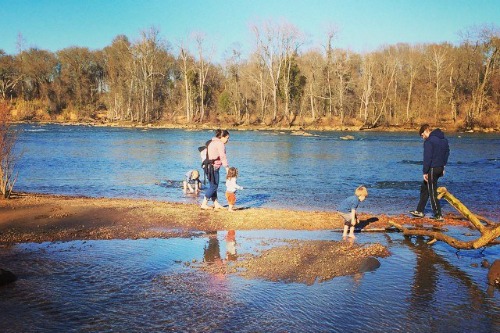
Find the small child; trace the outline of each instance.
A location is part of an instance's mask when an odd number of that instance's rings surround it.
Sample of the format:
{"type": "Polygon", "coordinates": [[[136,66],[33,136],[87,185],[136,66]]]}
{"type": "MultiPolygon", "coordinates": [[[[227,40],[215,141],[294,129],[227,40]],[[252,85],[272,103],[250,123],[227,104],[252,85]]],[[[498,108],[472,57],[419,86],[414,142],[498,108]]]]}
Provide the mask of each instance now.
{"type": "Polygon", "coordinates": [[[357,210],[359,203],[365,200],[368,195],[368,192],[365,186],[359,186],[355,191],[354,195],[347,198],[340,204],[338,210],[344,220],[343,239],[346,239],[348,230],[349,228],[349,237],[354,239],[354,225],[360,222],[357,216],[357,210]]]}
{"type": "Polygon", "coordinates": [[[183,182],[183,186],[184,192],[187,192],[188,187],[189,188],[189,192],[192,193],[197,192],[201,190],[201,182],[199,178],[199,172],[196,170],[189,170],[185,175],[185,179],[183,182]]]}
{"type": "Polygon", "coordinates": [[[226,198],[229,204],[228,211],[234,211],[233,207],[234,207],[236,200],[236,196],[235,194],[236,190],[243,190],[243,187],[238,185],[236,182],[238,174],[238,170],[234,167],[230,167],[228,170],[226,178],[226,198]]]}

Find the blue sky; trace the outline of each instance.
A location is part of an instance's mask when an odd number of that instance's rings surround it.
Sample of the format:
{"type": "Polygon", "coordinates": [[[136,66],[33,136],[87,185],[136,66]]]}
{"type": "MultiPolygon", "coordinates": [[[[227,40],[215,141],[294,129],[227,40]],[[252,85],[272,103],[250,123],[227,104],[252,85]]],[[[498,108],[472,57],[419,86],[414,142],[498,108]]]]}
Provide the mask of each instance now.
{"type": "Polygon", "coordinates": [[[9,54],[17,54],[16,41],[21,33],[26,47],[36,47],[54,52],[70,46],[78,46],[99,49],[111,44],[113,38],[120,34],[126,35],[133,41],[137,39],[142,31],[154,26],[160,30],[161,37],[175,45],[181,40],[187,40],[193,32],[202,32],[205,36],[205,44],[214,49],[213,60],[221,59],[234,43],[239,43],[242,50],[247,53],[253,49],[254,39],[250,29],[251,25],[265,20],[286,21],[293,24],[309,37],[309,42],[304,49],[325,44],[327,26],[335,26],[339,32],[334,46],[359,52],[371,51],[381,46],[401,42],[412,44],[442,42],[459,43],[458,33],[475,25],[490,24],[500,26],[500,0],[352,0],[312,0],[308,1],[280,0],[178,0],[109,0],[105,1],[91,0],[0,0],[0,48],[9,54]]]}

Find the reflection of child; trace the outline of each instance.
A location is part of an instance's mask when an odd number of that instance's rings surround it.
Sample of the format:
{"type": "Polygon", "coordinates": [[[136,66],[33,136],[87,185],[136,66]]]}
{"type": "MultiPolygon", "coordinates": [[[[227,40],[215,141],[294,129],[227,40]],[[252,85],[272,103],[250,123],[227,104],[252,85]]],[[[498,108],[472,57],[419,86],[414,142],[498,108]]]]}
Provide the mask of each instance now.
{"type": "Polygon", "coordinates": [[[354,195],[347,198],[340,204],[338,210],[344,220],[344,225],[343,236],[344,240],[347,236],[347,232],[349,228],[349,238],[355,238],[354,233],[354,225],[360,222],[357,216],[357,210],[359,203],[365,200],[368,195],[367,189],[363,186],[359,186],[355,191],[354,195]]]}
{"type": "Polygon", "coordinates": [[[234,261],[237,259],[236,248],[235,234],[235,230],[228,230],[228,232],[225,239],[226,241],[226,260],[230,261],[234,261]]]}
{"type": "Polygon", "coordinates": [[[201,190],[201,182],[199,178],[199,172],[196,170],[189,170],[185,175],[185,179],[183,182],[183,186],[184,192],[187,192],[188,187],[189,188],[189,192],[192,193],[197,192],[201,190]]]}
{"type": "Polygon", "coordinates": [[[243,187],[238,185],[236,182],[238,174],[238,170],[234,167],[230,167],[228,170],[226,178],[226,197],[229,205],[228,210],[229,211],[234,211],[233,207],[234,207],[236,200],[236,196],[235,194],[238,189],[242,191],[243,187]]]}

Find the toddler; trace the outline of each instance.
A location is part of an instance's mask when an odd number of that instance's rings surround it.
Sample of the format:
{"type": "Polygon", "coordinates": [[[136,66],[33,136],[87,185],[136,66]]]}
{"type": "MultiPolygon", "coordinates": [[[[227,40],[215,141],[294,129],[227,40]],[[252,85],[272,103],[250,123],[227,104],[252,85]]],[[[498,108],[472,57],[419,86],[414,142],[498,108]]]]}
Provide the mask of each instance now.
{"type": "Polygon", "coordinates": [[[243,187],[238,185],[236,182],[238,174],[238,170],[234,167],[230,167],[228,170],[226,178],[226,198],[229,204],[228,211],[234,211],[234,207],[236,200],[236,190],[243,190],[243,187]]]}
{"type": "Polygon", "coordinates": [[[201,184],[199,172],[196,170],[190,170],[185,174],[185,178],[183,182],[183,186],[184,192],[187,192],[187,188],[189,191],[191,193],[197,192],[201,190],[201,184]]]}

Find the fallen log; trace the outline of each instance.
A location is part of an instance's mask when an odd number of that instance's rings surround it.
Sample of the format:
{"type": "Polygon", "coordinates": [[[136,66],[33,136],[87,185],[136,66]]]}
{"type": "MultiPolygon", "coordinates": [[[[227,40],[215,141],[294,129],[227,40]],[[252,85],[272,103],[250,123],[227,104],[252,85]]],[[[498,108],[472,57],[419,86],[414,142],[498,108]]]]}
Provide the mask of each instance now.
{"type": "Polygon", "coordinates": [[[432,239],[427,244],[432,244],[437,241],[442,241],[457,249],[476,249],[487,246],[499,245],[500,244],[497,240],[500,236],[500,224],[490,221],[486,221],[487,225],[483,224],[478,216],[474,214],[462,203],[450,193],[449,193],[445,187],[438,187],[438,199],[444,198],[465,217],[469,220],[472,224],[481,234],[481,236],[472,241],[463,241],[447,235],[441,232],[422,229],[409,229],[393,221],[389,221],[390,224],[402,231],[405,236],[426,236],[432,239]]]}
{"type": "Polygon", "coordinates": [[[485,226],[476,215],[471,212],[463,203],[454,196],[444,187],[439,187],[437,191],[438,193],[438,199],[444,198],[447,201],[475,226],[474,227],[480,231],[484,230],[485,226]]]}

